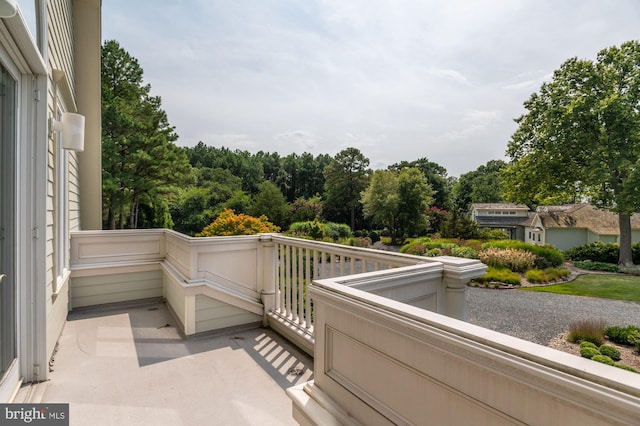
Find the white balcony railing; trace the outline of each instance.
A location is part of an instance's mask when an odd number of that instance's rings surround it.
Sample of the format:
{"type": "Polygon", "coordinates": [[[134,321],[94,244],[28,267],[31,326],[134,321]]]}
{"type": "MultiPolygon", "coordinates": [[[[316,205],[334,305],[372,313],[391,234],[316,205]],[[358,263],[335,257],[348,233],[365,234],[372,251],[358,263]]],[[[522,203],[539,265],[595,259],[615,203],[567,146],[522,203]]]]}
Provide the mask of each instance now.
{"type": "Polygon", "coordinates": [[[316,242],[267,234],[258,236],[191,238],[169,230],[143,230],[135,231],[85,231],[72,233],[71,308],[162,296],[173,311],[185,335],[260,322],[271,327],[314,356],[314,382],[291,390],[295,417],[303,424],[621,424],[636,424],[640,414],[640,375],[603,365],[462,322],[465,317],[465,293],[468,280],[483,274],[486,266],[474,260],[446,257],[426,258],[316,242]]]}
{"type": "Polygon", "coordinates": [[[478,261],[451,257],[428,258],[371,249],[352,247],[274,235],[271,240],[275,243],[274,250],[278,266],[273,304],[269,307],[270,324],[280,332],[311,354],[313,353],[313,304],[309,287],[314,280],[346,276],[354,276],[349,285],[376,294],[422,308],[464,319],[465,289],[469,279],[483,274],[486,267],[478,261]]]}
{"type": "Polygon", "coordinates": [[[295,419],[302,425],[416,425],[420,424],[439,425],[637,425],[640,418],[640,375],[552,349],[362,291],[351,286],[352,276],[314,281],[310,291],[315,302],[316,346],[314,361],[314,380],[289,389],[295,419]]]}
{"type": "Polygon", "coordinates": [[[312,280],[357,275],[351,285],[369,292],[458,318],[464,319],[465,285],[468,280],[484,273],[485,267],[479,261],[447,257],[427,258],[377,250],[344,246],[271,234],[231,237],[193,238],[168,230],[125,230],[121,231],[85,231],[72,233],[72,308],[152,297],[165,297],[179,321],[186,335],[259,321],[269,324],[308,352],[313,354],[313,305],[308,289],[312,280]]]}

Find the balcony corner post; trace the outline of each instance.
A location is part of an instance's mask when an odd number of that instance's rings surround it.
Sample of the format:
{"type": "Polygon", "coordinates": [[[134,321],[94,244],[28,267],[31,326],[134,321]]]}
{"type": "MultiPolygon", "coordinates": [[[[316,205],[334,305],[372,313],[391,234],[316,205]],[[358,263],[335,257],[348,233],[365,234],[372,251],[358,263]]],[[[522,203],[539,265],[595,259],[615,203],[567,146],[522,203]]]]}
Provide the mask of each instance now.
{"type": "Polygon", "coordinates": [[[263,257],[262,284],[261,299],[264,307],[263,322],[263,326],[268,326],[268,313],[276,308],[276,274],[277,272],[275,243],[274,243],[271,235],[262,235],[260,238],[263,257]]]}
{"type": "Polygon", "coordinates": [[[448,278],[446,272],[444,276],[445,287],[446,309],[445,314],[450,317],[461,320],[466,321],[467,317],[466,312],[466,281],[461,281],[457,279],[449,277],[448,278]]]}
{"type": "Polygon", "coordinates": [[[484,275],[487,266],[477,260],[466,259],[453,257],[444,256],[433,258],[442,262],[444,266],[443,275],[443,286],[445,289],[445,305],[444,314],[450,317],[461,320],[466,321],[467,317],[466,304],[466,299],[467,283],[472,279],[484,275]]]}

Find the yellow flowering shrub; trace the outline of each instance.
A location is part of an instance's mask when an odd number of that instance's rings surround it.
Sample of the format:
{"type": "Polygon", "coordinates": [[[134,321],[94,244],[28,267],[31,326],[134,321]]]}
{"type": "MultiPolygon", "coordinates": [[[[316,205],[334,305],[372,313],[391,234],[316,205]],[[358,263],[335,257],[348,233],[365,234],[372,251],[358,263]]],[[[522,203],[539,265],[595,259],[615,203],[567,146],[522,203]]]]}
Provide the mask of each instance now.
{"type": "Polygon", "coordinates": [[[241,214],[236,215],[232,209],[225,209],[214,221],[203,229],[200,233],[196,234],[196,237],[225,236],[242,235],[252,235],[262,233],[280,232],[280,228],[269,221],[267,217],[263,215],[257,218],[249,215],[241,214]]]}

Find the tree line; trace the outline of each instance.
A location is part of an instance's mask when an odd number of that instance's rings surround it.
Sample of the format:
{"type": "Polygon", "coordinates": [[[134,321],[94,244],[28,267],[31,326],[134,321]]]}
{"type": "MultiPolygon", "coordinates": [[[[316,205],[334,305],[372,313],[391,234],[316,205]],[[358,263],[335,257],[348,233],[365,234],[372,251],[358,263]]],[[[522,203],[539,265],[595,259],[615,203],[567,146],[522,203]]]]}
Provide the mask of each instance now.
{"type": "MultiPolygon", "coordinates": [[[[178,147],[175,143],[178,137],[162,109],[160,97],[150,95],[150,86],[143,83],[143,70],[139,63],[115,41],[106,41],[102,50],[103,200],[103,225],[105,229],[167,227],[189,235],[195,235],[208,225],[225,209],[256,216],[264,215],[283,230],[296,221],[318,220],[348,224],[352,230],[387,228],[394,238],[400,235],[443,231],[444,217],[453,209],[466,210],[471,202],[495,201],[500,197],[494,178],[486,178],[487,184],[480,189],[475,178],[451,178],[444,167],[425,158],[393,164],[385,170],[370,170],[367,156],[352,146],[333,156],[327,154],[293,153],[283,156],[275,152],[232,150],[226,147],[207,146],[203,141],[192,147],[178,147]]],[[[497,167],[477,170],[474,175],[498,171],[497,167]]]]}

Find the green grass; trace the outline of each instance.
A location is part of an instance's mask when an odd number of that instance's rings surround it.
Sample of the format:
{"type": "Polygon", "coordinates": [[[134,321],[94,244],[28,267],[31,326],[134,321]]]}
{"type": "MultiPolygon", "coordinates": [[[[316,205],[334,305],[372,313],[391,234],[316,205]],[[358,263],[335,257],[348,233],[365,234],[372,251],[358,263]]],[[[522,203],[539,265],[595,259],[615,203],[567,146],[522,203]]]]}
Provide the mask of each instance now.
{"type": "Polygon", "coordinates": [[[525,287],[519,289],[525,291],[534,291],[583,296],[595,297],[613,299],[640,302],[640,277],[634,276],[588,274],[590,275],[581,275],[571,282],[541,287],[525,287]]]}

